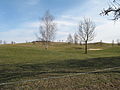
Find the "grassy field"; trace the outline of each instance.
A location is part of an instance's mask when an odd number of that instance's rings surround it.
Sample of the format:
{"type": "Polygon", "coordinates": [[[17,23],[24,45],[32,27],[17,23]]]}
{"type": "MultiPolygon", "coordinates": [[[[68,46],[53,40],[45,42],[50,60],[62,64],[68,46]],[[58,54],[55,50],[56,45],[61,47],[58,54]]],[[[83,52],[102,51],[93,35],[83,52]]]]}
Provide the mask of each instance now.
{"type": "MultiPolygon", "coordinates": [[[[89,45],[89,49],[101,49],[103,50],[89,50],[87,56],[84,52],[84,46],[76,45],[69,45],[65,43],[52,43],[49,48],[48,50],[45,50],[41,44],[36,44],[28,43],[26,44],[5,45],[0,45],[0,83],[12,82],[17,81],[29,80],[34,79],[38,79],[50,77],[67,75],[75,73],[87,72],[96,70],[101,69],[116,67],[120,67],[120,46],[114,45],[114,47],[111,46],[113,45],[108,44],[104,44],[101,46],[98,44],[93,44],[89,45]]],[[[120,78],[119,80],[120,74],[120,69],[116,69],[116,70],[99,73],[95,73],[70,77],[65,78],[65,81],[63,80],[64,78],[44,80],[42,80],[32,83],[34,82],[25,83],[14,85],[15,88],[18,88],[20,86],[27,88],[22,90],[31,90],[36,89],[34,90],[38,90],[41,88],[52,88],[63,88],[67,90],[69,89],[73,90],[73,88],[83,88],[87,90],[91,90],[88,88],[98,89],[100,90],[105,88],[103,86],[107,87],[107,85],[113,90],[113,88],[117,88],[120,87],[118,83],[120,83],[120,78]],[[32,87],[35,86],[35,85],[39,86],[40,83],[43,86],[37,87],[32,87]],[[95,87],[100,86],[101,89],[97,88],[95,87]],[[85,80],[81,81],[84,76],[85,80]],[[68,85],[70,86],[72,87],[68,87],[68,85]],[[29,86],[32,85],[34,85],[33,86],[29,86]],[[29,89],[32,88],[34,88],[33,89],[29,89]],[[66,82],[68,83],[63,83],[66,82]]],[[[13,88],[13,85],[12,87],[8,85],[7,86],[2,85],[0,88],[4,90],[4,88],[10,87],[13,88]]]]}

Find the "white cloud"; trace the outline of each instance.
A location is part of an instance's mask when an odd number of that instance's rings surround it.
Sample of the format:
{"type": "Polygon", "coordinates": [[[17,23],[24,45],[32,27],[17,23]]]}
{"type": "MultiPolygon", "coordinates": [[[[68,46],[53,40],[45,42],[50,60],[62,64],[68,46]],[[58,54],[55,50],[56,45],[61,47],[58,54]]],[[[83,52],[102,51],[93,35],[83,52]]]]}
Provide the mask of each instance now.
{"type": "Polygon", "coordinates": [[[25,22],[21,25],[22,27],[31,28],[39,28],[40,24],[40,22],[38,21],[34,21],[32,22],[25,22]]]}
{"type": "MultiPolygon", "coordinates": [[[[63,26],[67,27],[68,26],[73,27],[71,26],[76,26],[76,23],[71,21],[63,20],[56,20],[55,23],[58,24],[56,25],[60,27],[63,26]]],[[[35,21],[33,22],[25,22],[21,25],[22,27],[33,28],[39,28],[40,24],[40,22],[39,21],[35,21]]]]}
{"type": "MultiPolygon", "coordinates": [[[[88,0],[87,2],[82,5],[75,6],[75,7],[69,10],[63,12],[61,16],[59,16],[59,17],[56,21],[58,28],[57,36],[57,40],[66,40],[66,38],[69,33],[74,34],[72,33],[77,32],[78,26],[77,26],[80,20],[82,20],[83,17],[87,17],[92,19],[96,24],[96,36],[94,41],[98,41],[102,40],[106,42],[110,42],[114,39],[115,40],[119,38],[120,38],[120,22],[116,22],[115,25],[113,21],[108,20],[108,18],[104,17],[99,15],[100,11],[105,7],[107,7],[107,0],[88,0]]],[[[15,29],[3,32],[0,32],[0,38],[4,40],[10,41],[14,40],[20,42],[27,40],[29,41],[36,40],[36,38],[34,34],[38,32],[39,31],[39,27],[40,23],[39,21],[34,21],[32,22],[24,22],[24,23],[20,25],[20,29],[15,29]]],[[[27,3],[25,3],[31,5],[35,5],[41,0],[27,0],[27,3]]]]}
{"type": "Polygon", "coordinates": [[[108,23],[101,25],[96,27],[96,31],[97,35],[95,41],[102,40],[106,42],[112,42],[112,40],[115,40],[120,39],[120,25],[119,27],[120,23],[120,22],[118,22],[114,24],[114,22],[109,22],[108,20],[108,23]]]}
{"type": "Polygon", "coordinates": [[[14,41],[19,42],[24,42],[25,40],[30,41],[32,41],[36,39],[35,34],[35,30],[33,29],[29,29],[25,28],[27,29],[24,28],[22,29],[16,29],[2,32],[0,32],[0,39],[3,40],[7,41],[8,42],[14,41]]]}
{"type": "Polygon", "coordinates": [[[60,17],[64,19],[71,20],[72,22],[76,21],[74,22],[78,22],[84,17],[78,16],[67,15],[63,15],[60,17]]]}
{"type": "MultiPolygon", "coordinates": [[[[112,42],[110,41],[115,40],[119,38],[120,38],[120,23],[118,22],[114,24],[114,22],[108,19],[112,19],[110,17],[104,16],[104,17],[99,15],[99,14],[103,8],[104,8],[108,7],[108,3],[107,0],[90,0],[88,1],[81,6],[81,5],[75,7],[67,11],[63,12],[63,15],[61,15],[61,19],[62,18],[65,20],[70,21],[74,23],[79,23],[80,20],[84,17],[91,18],[96,24],[96,36],[94,41],[98,41],[102,40],[106,42],[112,42]]],[[[66,28],[69,30],[71,27],[66,28]]],[[[77,27],[75,28],[76,30],[74,31],[77,31],[77,27]]]]}
{"type": "Polygon", "coordinates": [[[60,21],[54,21],[60,26],[76,26],[76,23],[68,21],[62,20],[60,21]]]}

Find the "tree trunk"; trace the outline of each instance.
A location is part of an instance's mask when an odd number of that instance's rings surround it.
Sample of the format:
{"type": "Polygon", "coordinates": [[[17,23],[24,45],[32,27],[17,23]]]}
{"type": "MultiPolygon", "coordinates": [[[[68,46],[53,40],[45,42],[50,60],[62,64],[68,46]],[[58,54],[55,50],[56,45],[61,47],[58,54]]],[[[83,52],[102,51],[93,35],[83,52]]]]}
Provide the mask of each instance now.
{"type": "Polygon", "coordinates": [[[46,41],[45,45],[45,49],[48,50],[48,41],[46,41]]]}
{"type": "Polygon", "coordinates": [[[87,54],[87,41],[85,41],[85,54],[87,54]]]}

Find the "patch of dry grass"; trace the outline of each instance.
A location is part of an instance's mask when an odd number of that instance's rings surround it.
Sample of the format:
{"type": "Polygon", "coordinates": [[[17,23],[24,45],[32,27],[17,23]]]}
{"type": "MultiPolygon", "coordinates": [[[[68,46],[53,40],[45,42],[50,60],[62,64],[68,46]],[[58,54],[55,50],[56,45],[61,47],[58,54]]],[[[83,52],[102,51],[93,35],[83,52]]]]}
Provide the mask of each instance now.
{"type": "Polygon", "coordinates": [[[22,83],[22,84],[9,85],[1,87],[1,90],[119,90],[120,88],[120,74],[118,73],[113,73],[115,74],[111,73],[107,74],[108,73],[97,73],[95,74],[90,74],[80,75],[67,77],[50,79],[46,79],[33,82],[22,83]]]}

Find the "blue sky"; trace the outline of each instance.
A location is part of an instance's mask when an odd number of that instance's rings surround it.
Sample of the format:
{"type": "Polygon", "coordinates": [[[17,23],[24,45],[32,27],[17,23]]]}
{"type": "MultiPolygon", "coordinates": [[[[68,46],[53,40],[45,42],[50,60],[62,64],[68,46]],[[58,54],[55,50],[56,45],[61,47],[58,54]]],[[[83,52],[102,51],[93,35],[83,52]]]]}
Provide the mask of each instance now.
{"type": "Polygon", "coordinates": [[[119,22],[114,23],[113,21],[107,20],[110,18],[100,16],[99,14],[102,9],[108,5],[108,0],[0,0],[0,40],[4,40],[8,42],[14,41],[19,42],[31,41],[36,40],[36,38],[35,34],[39,32],[39,26],[40,22],[39,20],[44,14],[46,10],[50,10],[51,14],[53,14],[54,15],[56,19],[55,20],[57,24],[58,29],[56,37],[56,40],[66,40],[66,38],[69,33],[74,34],[72,33],[77,32],[78,27],[77,27],[80,20],[82,20],[83,17],[87,17],[92,19],[96,24],[96,36],[94,40],[94,41],[98,41],[102,40],[106,42],[110,42],[114,39],[115,40],[120,38],[120,30],[119,22]]]}

